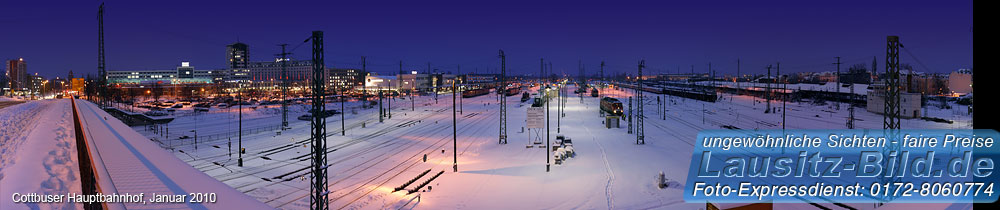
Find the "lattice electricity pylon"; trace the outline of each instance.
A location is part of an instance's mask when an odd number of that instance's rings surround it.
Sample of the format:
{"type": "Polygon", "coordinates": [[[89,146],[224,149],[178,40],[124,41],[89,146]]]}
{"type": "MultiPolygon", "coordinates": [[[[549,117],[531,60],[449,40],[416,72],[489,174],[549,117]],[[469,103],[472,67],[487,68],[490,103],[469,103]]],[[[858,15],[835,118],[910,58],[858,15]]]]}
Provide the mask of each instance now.
{"type": "Polygon", "coordinates": [[[105,62],[104,41],[103,25],[104,3],[99,6],[98,17],[99,26],[98,35],[98,45],[99,50],[98,61],[98,76],[99,74],[98,83],[98,103],[102,109],[108,106],[109,96],[107,89],[107,79],[105,62]]]}
{"type": "MultiPolygon", "coordinates": [[[[883,112],[884,128],[883,133],[887,140],[894,142],[898,141],[900,125],[899,118],[900,113],[899,102],[899,86],[899,48],[903,46],[899,42],[899,36],[887,36],[886,66],[886,76],[884,84],[886,85],[884,96],[884,114],[883,112]]],[[[883,148],[882,153],[887,156],[892,154],[901,152],[901,145],[897,143],[890,143],[883,148]]],[[[879,176],[880,182],[884,184],[891,183],[896,183],[902,180],[899,176],[893,176],[889,177],[883,176],[879,176]]],[[[875,205],[880,206],[898,197],[896,194],[890,193],[880,196],[880,202],[875,205]]]]}
{"type": "Polygon", "coordinates": [[[771,70],[772,66],[770,65],[767,66],[768,74],[768,79],[772,81],[768,81],[766,88],[766,92],[764,95],[766,99],[767,105],[764,113],[771,113],[771,107],[770,105],[772,92],[771,87],[771,82],[772,84],[774,80],[770,78],[771,76],[771,70]]]}
{"type": "Polygon", "coordinates": [[[501,60],[501,69],[499,90],[498,94],[500,98],[500,120],[499,141],[498,139],[499,144],[507,144],[507,121],[506,98],[505,94],[506,92],[506,87],[505,62],[505,55],[503,50],[499,50],[499,56],[501,60]]]}
{"type": "Polygon", "coordinates": [[[902,46],[899,42],[899,36],[888,36],[887,41],[886,64],[886,75],[885,84],[887,88],[885,95],[884,118],[884,129],[900,129],[900,123],[899,116],[900,114],[900,109],[899,105],[900,97],[899,64],[899,48],[902,46]]]}
{"type": "Polygon", "coordinates": [[[325,92],[323,83],[327,80],[323,79],[325,66],[324,61],[323,31],[313,31],[311,38],[313,46],[312,57],[313,66],[312,75],[312,120],[311,118],[312,160],[311,167],[312,171],[310,193],[310,208],[314,210],[324,210],[329,209],[328,196],[329,192],[327,188],[328,178],[327,169],[328,163],[326,153],[326,120],[322,115],[325,111],[325,92]]]}
{"type": "Polygon", "coordinates": [[[637,84],[636,93],[638,101],[637,105],[636,128],[637,144],[644,144],[644,117],[643,106],[644,106],[642,86],[642,70],[645,66],[645,62],[644,59],[639,61],[638,65],[637,84]]]}

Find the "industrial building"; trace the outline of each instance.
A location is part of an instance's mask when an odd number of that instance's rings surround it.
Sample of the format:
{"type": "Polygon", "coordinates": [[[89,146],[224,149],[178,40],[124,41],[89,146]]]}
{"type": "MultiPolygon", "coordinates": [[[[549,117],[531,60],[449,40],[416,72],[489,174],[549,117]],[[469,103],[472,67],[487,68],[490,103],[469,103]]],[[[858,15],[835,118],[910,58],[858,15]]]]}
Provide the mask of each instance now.
{"type": "MultiPolygon", "coordinates": [[[[921,93],[915,93],[907,91],[900,91],[899,95],[900,115],[901,118],[918,118],[922,116],[921,111],[921,93]]],[[[868,91],[866,107],[869,112],[884,114],[886,95],[887,88],[884,83],[876,83],[871,86],[872,88],[868,91]]]]}
{"type": "Polygon", "coordinates": [[[289,82],[304,82],[309,80],[312,75],[312,60],[300,60],[294,61],[287,58],[283,65],[280,57],[274,60],[276,61],[271,61],[249,62],[248,69],[249,75],[248,80],[255,82],[281,81],[282,71],[282,66],[285,65],[285,74],[289,82]]]}
{"type": "Polygon", "coordinates": [[[406,90],[412,90],[420,92],[432,91],[450,88],[452,79],[453,81],[457,76],[453,74],[431,73],[433,74],[423,74],[416,71],[412,71],[411,74],[400,74],[395,77],[402,82],[401,89],[406,90]]]}
{"type": "Polygon", "coordinates": [[[108,76],[108,83],[114,85],[141,84],[149,84],[155,82],[162,84],[202,84],[213,83],[216,74],[226,70],[197,70],[187,62],[181,62],[181,64],[174,69],[170,70],[110,70],[107,72],[108,76]]]}
{"type": "Polygon", "coordinates": [[[355,69],[347,69],[329,68],[328,70],[327,68],[328,86],[326,87],[336,90],[349,90],[357,86],[361,85],[361,79],[360,71],[355,69]]]}

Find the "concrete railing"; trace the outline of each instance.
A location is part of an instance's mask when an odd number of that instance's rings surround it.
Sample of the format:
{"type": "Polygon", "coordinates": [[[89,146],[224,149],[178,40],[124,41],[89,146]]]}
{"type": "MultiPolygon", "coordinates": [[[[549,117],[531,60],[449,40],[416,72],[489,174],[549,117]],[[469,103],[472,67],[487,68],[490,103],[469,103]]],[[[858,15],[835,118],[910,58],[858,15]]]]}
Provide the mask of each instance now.
{"type": "MultiPolygon", "coordinates": [[[[104,195],[117,193],[117,191],[112,183],[98,151],[93,145],[88,130],[84,126],[81,115],[74,99],[70,98],[72,106],[73,118],[79,167],[82,187],[82,193],[85,195],[106,194],[104,195]]],[[[125,209],[124,205],[120,203],[116,204],[102,203],[83,203],[84,208],[89,210],[94,209],[125,209]]]]}

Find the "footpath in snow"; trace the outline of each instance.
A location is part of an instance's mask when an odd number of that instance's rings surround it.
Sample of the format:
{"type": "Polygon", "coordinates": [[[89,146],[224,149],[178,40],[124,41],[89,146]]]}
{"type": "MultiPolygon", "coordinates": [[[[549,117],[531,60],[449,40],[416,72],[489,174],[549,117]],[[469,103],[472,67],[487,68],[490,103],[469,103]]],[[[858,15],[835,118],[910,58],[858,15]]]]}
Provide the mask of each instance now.
{"type": "Polygon", "coordinates": [[[14,203],[11,197],[14,193],[27,194],[31,193],[46,194],[55,194],[80,193],[81,189],[74,132],[73,128],[71,107],[68,99],[33,101],[5,108],[0,109],[0,141],[0,188],[0,209],[8,210],[25,209],[80,209],[82,205],[71,203],[14,203]]]}

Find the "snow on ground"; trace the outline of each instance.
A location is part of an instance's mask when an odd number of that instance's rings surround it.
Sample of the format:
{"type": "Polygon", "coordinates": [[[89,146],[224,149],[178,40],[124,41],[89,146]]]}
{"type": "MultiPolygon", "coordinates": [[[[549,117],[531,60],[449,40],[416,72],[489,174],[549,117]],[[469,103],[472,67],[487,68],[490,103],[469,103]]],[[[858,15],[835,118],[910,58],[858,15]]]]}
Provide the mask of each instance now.
{"type": "MultiPolygon", "coordinates": [[[[623,121],[620,128],[606,129],[598,115],[599,99],[587,96],[582,99],[571,93],[575,88],[571,86],[567,91],[566,116],[557,123],[555,102],[551,108],[551,139],[560,134],[572,138],[577,155],[561,165],[552,165],[551,172],[545,172],[545,149],[524,147],[529,143],[527,131],[522,132],[529,103],[519,103],[519,96],[508,97],[508,145],[496,144],[499,128],[497,96],[489,95],[463,99],[464,107],[458,117],[458,173],[452,171],[451,96],[442,94],[436,104],[432,96],[417,97],[413,111],[410,100],[395,99],[392,104],[393,118],[378,123],[377,109],[358,109],[358,102],[348,103],[344,124],[346,135],[342,137],[340,114],[327,118],[330,200],[331,207],[338,209],[380,209],[402,207],[422,209],[648,209],[702,209],[704,204],[684,203],[682,194],[696,134],[703,129],[719,129],[724,125],[748,129],[782,129],[781,102],[770,102],[780,112],[763,114],[767,102],[752,97],[723,94],[723,100],[711,103],[676,97],[667,97],[666,120],[657,109],[656,95],[647,93],[645,102],[646,122],[646,145],[635,145],[635,135],[627,133],[627,123],[623,121]],[[425,171],[430,172],[405,189],[411,189],[439,172],[444,172],[420,192],[392,191],[425,171]],[[653,177],[662,170],[672,185],[666,189],[657,189],[653,177]]],[[[243,127],[244,167],[237,166],[238,136],[234,135],[239,123],[235,108],[194,115],[187,107],[174,114],[178,118],[169,124],[169,134],[153,133],[146,125],[132,128],[156,141],[195,168],[273,207],[283,209],[306,209],[309,204],[309,122],[294,119],[306,111],[305,105],[295,105],[289,115],[290,129],[277,134],[280,115],[275,106],[270,108],[244,109],[243,127]],[[198,148],[194,149],[193,129],[198,132],[198,148]]],[[[833,105],[817,106],[807,103],[788,103],[785,127],[789,129],[844,129],[848,113],[845,104],[838,110],[833,105]]],[[[915,119],[906,119],[901,122],[903,128],[971,128],[971,117],[953,111],[928,109],[931,116],[955,120],[954,125],[915,119]]],[[[858,107],[855,111],[857,128],[882,129],[882,117],[858,107]]],[[[620,99],[626,106],[633,91],[605,89],[601,93],[620,99]]],[[[814,208],[807,204],[779,204],[783,208],[814,208]]],[[[340,104],[327,104],[328,109],[340,109],[340,104]]],[[[858,209],[871,209],[870,204],[860,204],[858,209]]]]}
{"type": "Polygon", "coordinates": [[[12,98],[4,96],[0,96],[0,102],[9,101],[23,101],[20,99],[16,98],[12,98]]]}
{"type": "Polygon", "coordinates": [[[0,200],[0,207],[5,210],[12,209],[77,209],[83,207],[72,203],[15,203],[9,198],[13,193],[64,194],[72,192],[81,193],[81,184],[78,176],[79,172],[78,167],[71,107],[69,100],[65,99],[34,101],[6,108],[0,110],[0,124],[4,129],[0,130],[0,186],[0,194],[6,197],[0,200]]]}

